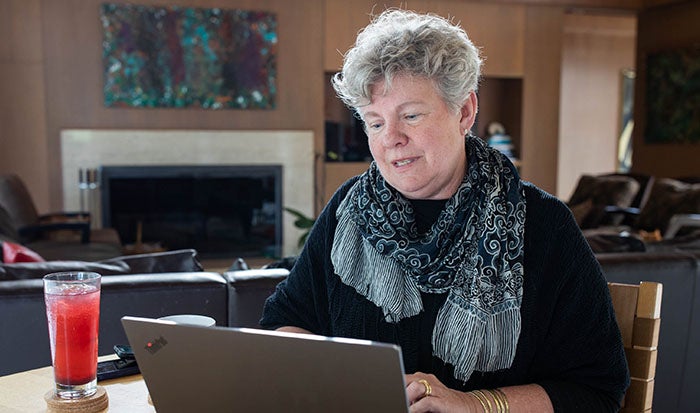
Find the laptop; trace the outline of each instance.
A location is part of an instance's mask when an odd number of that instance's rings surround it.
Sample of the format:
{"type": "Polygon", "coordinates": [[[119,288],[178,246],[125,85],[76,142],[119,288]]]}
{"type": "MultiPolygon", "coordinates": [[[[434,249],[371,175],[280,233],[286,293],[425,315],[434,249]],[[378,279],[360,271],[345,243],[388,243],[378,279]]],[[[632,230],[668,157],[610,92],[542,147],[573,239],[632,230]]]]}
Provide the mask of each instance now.
{"type": "Polygon", "coordinates": [[[404,383],[401,350],[395,345],[369,341],[241,328],[210,327],[176,324],[172,322],[127,316],[122,318],[122,324],[156,409],[160,413],[197,411],[216,412],[358,412],[407,413],[408,409],[404,383]]]}

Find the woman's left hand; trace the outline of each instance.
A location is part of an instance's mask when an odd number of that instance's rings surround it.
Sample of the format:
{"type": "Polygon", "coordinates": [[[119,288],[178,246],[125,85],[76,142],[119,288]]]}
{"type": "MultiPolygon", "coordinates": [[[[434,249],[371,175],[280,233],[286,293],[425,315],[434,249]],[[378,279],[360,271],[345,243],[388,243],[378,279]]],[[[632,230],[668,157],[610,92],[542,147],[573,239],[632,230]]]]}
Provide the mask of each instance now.
{"type": "Polygon", "coordinates": [[[466,393],[451,389],[442,384],[434,375],[417,372],[417,373],[405,375],[406,391],[411,413],[424,412],[478,412],[481,406],[474,403],[477,401],[466,393]]]}

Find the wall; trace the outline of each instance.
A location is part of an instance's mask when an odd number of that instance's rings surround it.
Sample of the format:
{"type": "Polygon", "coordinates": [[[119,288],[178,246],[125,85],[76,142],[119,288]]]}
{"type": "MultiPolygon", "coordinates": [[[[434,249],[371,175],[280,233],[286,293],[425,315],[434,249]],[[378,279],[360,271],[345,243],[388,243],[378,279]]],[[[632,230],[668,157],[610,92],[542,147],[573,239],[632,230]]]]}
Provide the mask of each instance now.
{"type": "Polygon", "coordinates": [[[49,154],[46,137],[44,90],[44,60],[42,43],[41,8],[41,0],[1,0],[0,5],[0,173],[13,172],[26,179],[37,204],[45,211],[49,204],[49,154]]]}
{"type": "Polygon", "coordinates": [[[581,174],[596,174],[614,172],[617,166],[617,147],[620,128],[622,70],[635,66],[634,52],[636,45],[636,16],[607,16],[578,13],[565,15],[561,75],[561,91],[557,195],[568,200],[581,174]]]}
{"type": "MultiPolygon", "coordinates": [[[[62,176],[65,189],[63,193],[64,204],[68,210],[79,210],[82,195],[73,189],[80,168],[97,168],[101,166],[177,166],[184,167],[199,166],[256,166],[277,165],[282,168],[281,185],[283,206],[293,208],[307,215],[314,214],[314,197],[310,190],[314,184],[313,152],[313,134],[309,131],[244,131],[238,130],[216,131],[188,130],[124,130],[76,130],[66,129],[61,132],[62,176]],[[202,148],[217,148],[217,151],[207,151],[202,148]]],[[[297,242],[303,232],[294,227],[295,216],[282,213],[282,256],[298,254],[297,242]]],[[[105,205],[92,204],[88,201],[91,217],[100,224],[105,205]]],[[[212,212],[209,223],[216,221],[216,205],[208,205],[212,212]]],[[[135,241],[132,234],[121,234],[123,243],[135,241]]],[[[138,203],[142,197],[149,198],[149,194],[134,193],[133,200],[138,203]]],[[[184,230],[179,236],[197,236],[184,230]]],[[[144,240],[148,231],[144,222],[143,231],[144,240]]],[[[96,195],[104,195],[104,188],[96,195]]],[[[209,227],[208,233],[216,231],[209,227]]]]}
{"type": "Polygon", "coordinates": [[[654,52],[691,46],[700,44],[700,1],[687,1],[682,3],[649,9],[639,14],[638,25],[637,62],[637,75],[635,87],[635,128],[633,134],[633,160],[632,169],[636,172],[668,177],[693,175],[700,176],[700,144],[646,144],[643,137],[646,124],[646,77],[645,64],[647,55],[654,52]]]}
{"type": "Polygon", "coordinates": [[[0,159],[3,169],[19,172],[27,182],[41,209],[59,209],[62,205],[62,189],[60,169],[60,130],[68,128],[134,129],[283,130],[310,130],[314,132],[316,154],[321,152],[323,125],[323,93],[321,80],[323,75],[323,1],[289,2],[285,0],[140,0],[139,5],[176,5],[186,7],[220,7],[270,11],[278,14],[278,85],[277,108],[273,110],[134,109],[104,108],[102,92],[101,31],[98,9],[103,0],[52,0],[34,1],[12,0],[7,14],[3,11],[2,16],[13,16],[10,20],[16,33],[10,51],[1,50],[2,56],[9,55],[12,59],[7,75],[1,73],[2,89],[9,85],[13,93],[10,98],[23,98],[26,86],[19,83],[14,75],[18,72],[25,84],[36,82],[25,104],[2,108],[0,115],[15,120],[7,127],[3,117],[3,147],[0,159]],[[18,18],[28,14],[29,31],[18,18]],[[36,75],[22,74],[26,69],[41,73],[36,75]],[[27,158],[26,165],[18,165],[23,158],[27,158]],[[18,145],[5,145],[5,139],[18,145]],[[43,33],[40,40],[33,33],[43,33]]]}
{"type": "Polygon", "coordinates": [[[328,71],[336,71],[342,66],[342,54],[353,45],[357,32],[369,23],[369,17],[372,13],[377,14],[386,8],[402,6],[411,10],[436,13],[440,15],[453,18],[463,26],[474,43],[482,48],[487,58],[484,68],[484,75],[510,77],[521,76],[523,72],[524,39],[522,35],[525,25],[525,6],[515,4],[499,5],[453,0],[386,1],[366,0],[326,0],[326,35],[324,67],[328,71]]]}
{"type": "MultiPolygon", "coordinates": [[[[489,2],[476,2],[452,0],[410,1],[407,7],[413,10],[433,12],[453,18],[462,25],[476,45],[480,47],[485,58],[484,76],[523,79],[522,113],[521,138],[522,176],[554,194],[556,187],[559,110],[559,80],[562,21],[565,8],[553,6],[534,6],[518,4],[493,4],[489,2]]],[[[399,6],[405,2],[377,2],[373,0],[326,0],[326,29],[324,66],[326,71],[335,72],[342,64],[342,55],[353,43],[357,31],[369,22],[369,14],[381,12],[385,7],[399,6]]]]}
{"type": "MultiPolygon", "coordinates": [[[[373,0],[320,0],[297,2],[280,0],[139,0],[140,4],[261,9],[277,12],[279,25],[278,87],[278,108],[272,111],[252,110],[148,109],[119,109],[102,107],[99,0],[3,0],[0,6],[0,171],[18,172],[27,182],[42,212],[60,208],[63,203],[60,170],[59,131],[66,128],[88,128],[254,130],[313,130],[315,139],[317,209],[322,205],[325,167],[323,163],[324,73],[336,71],[342,62],[342,53],[352,44],[357,30],[367,23],[370,12],[406,3],[398,1],[378,3],[373,0]]],[[[548,6],[541,3],[488,2],[453,0],[421,0],[408,3],[410,8],[443,14],[461,22],[487,58],[484,71],[487,76],[522,80],[522,113],[521,138],[522,176],[549,191],[556,194],[560,158],[559,121],[560,74],[565,5],[548,6]]]]}
{"type": "Polygon", "coordinates": [[[532,182],[552,194],[556,192],[559,119],[560,73],[563,9],[554,7],[529,7],[527,11],[525,35],[525,45],[523,95],[523,121],[521,143],[521,175],[524,179],[532,182]]]}

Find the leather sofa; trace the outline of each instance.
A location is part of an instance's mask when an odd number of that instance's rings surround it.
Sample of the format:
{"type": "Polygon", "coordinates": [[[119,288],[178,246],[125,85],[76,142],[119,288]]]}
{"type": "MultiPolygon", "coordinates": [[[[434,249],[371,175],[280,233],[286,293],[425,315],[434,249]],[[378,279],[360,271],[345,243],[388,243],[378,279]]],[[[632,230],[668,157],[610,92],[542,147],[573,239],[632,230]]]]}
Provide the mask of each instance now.
{"type": "MultiPolygon", "coordinates": [[[[152,317],[181,313],[197,313],[213,317],[219,326],[257,327],[263,304],[278,283],[287,276],[289,270],[282,268],[232,271],[221,274],[202,271],[186,259],[188,253],[175,253],[169,265],[143,257],[125,261],[128,268],[138,274],[113,273],[103,277],[101,310],[99,355],[111,354],[113,345],[127,342],[119,320],[124,315],[152,317]],[[173,264],[187,271],[172,272],[173,264]]],[[[695,391],[696,383],[700,382],[700,270],[700,251],[669,250],[658,252],[607,253],[597,255],[606,278],[612,282],[635,283],[642,281],[654,281],[663,283],[660,336],[654,396],[654,411],[691,411],[700,405],[700,392],[695,391]]],[[[20,264],[0,265],[0,375],[50,365],[50,356],[42,281],[34,274],[23,273],[27,279],[7,280],[7,268],[20,264]]],[[[111,262],[124,265],[123,259],[111,262]]]]}
{"type": "Polygon", "coordinates": [[[700,403],[700,394],[697,390],[697,383],[700,383],[700,250],[685,250],[678,249],[656,252],[637,252],[596,254],[608,281],[635,284],[641,281],[651,281],[663,283],[663,292],[661,308],[661,322],[653,402],[653,410],[667,412],[685,412],[696,411],[700,403]]]}
{"type": "MultiPolygon", "coordinates": [[[[156,318],[167,315],[187,313],[203,314],[214,318],[218,325],[226,326],[228,322],[228,292],[226,280],[218,273],[191,272],[185,273],[140,274],[130,275],[109,275],[102,278],[100,313],[99,355],[112,354],[114,344],[128,344],[119,319],[125,315],[156,318]]],[[[0,376],[51,364],[48,330],[43,293],[43,281],[39,279],[0,281],[0,350],[2,357],[0,364],[0,376]]]]}
{"type": "Polygon", "coordinates": [[[228,318],[229,326],[260,328],[259,322],[265,301],[274,291],[277,284],[287,277],[289,270],[282,268],[270,268],[268,269],[257,269],[225,272],[223,275],[229,286],[229,301],[228,305],[229,311],[228,318]]]}
{"type": "MultiPolygon", "coordinates": [[[[171,253],[147,254],[134,258],[125,257],[115,261],[121,264],[127,263],[128,268],[102,263],[81,263],[89,270],[104,271],[101,290],[99,355],[113,354],[113,345],[128,343],[119,319],[125,315],[155,318],[168,315],[189,313],[206,315],[215,319],[218,326],[257,327],[264,302],[279,281],[285,278],[289,271],[284,269],[238,271],[224,274],[202,271],[192,249],[171,253]],[[104,264],[103,268],[95,267],[104,264]]],[[[79,263],[53,262],[55,263],[0,264],[0,376],[51,364],[47,323],[41,275],[50,272],[49,268],[61,270],[74,269],[79,263]]]]}

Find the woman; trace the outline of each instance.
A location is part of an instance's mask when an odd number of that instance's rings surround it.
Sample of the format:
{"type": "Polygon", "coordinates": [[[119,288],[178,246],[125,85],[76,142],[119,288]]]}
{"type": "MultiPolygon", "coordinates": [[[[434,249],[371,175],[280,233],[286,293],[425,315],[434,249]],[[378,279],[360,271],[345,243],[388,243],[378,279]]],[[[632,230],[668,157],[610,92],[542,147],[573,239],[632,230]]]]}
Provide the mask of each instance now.
{"type": "Polygon", "coordinates": [[[346,55],[342,72],[332,80],[339,97],[359,115],[364,122],[374,160],[367,172],[348,181],[338,190],[319,217],[289,277],[266,303],[262,323],[266,328],[391,342],[401,345],[406,370],[407,396],[413,412],[478,412],[617,411],[629,381],[624,354],[606,284],[596,260],[564,203],[523,181],[507,158],[469,134],[477,112],[477,87],[482,59],[464,31],[439,17],[391,9],[380,15],[359,34],[355,45],[346,55]]]}

